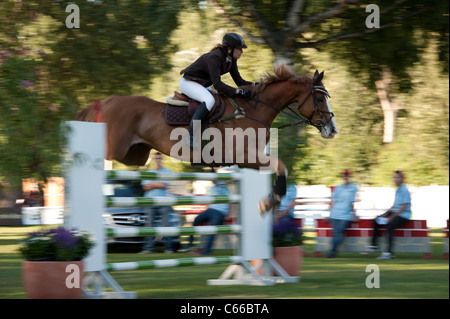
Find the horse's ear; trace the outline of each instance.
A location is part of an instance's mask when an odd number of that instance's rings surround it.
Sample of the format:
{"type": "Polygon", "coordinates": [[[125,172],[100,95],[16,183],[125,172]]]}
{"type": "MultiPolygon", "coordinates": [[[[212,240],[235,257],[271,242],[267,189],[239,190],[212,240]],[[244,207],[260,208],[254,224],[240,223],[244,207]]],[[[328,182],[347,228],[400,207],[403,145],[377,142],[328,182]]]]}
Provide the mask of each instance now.
{"type": "Polygon", "coordinates": [[[317,70],[316,70],[313,80],[313,85],[318,85],[320,84],[322,80],[324,75],[324,71],[323,71],[319,74],[317,70]]]}

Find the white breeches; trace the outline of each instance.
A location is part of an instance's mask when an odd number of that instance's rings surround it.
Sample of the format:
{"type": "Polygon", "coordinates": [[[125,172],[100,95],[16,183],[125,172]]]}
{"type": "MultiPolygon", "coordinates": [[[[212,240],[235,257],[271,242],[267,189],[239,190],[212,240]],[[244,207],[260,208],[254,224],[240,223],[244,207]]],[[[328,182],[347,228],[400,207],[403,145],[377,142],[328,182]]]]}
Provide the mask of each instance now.
{"type": "Polygon", "coordinates": [[[182,77],[180,80],[180,89],[182,93],[195,100],[201,102],[205,102],[207,109],[210,110],[212,109],[215,103],[215,100],[212,94],[205,87],[198,83],[194,81],[189,80],[182,77]]]}

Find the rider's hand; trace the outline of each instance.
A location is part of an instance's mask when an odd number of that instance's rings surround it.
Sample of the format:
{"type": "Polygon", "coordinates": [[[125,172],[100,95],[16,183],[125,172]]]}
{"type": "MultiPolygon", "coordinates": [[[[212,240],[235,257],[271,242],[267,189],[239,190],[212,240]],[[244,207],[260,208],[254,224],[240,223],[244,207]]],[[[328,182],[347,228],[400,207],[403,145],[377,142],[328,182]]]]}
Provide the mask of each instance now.
{"type": "Polygon", "coordinates": [[[250,99],[251,97],[251,92],[249,90],[245,89],[237,89],[237,94],[245,98],[246,99],[250,99]]]}

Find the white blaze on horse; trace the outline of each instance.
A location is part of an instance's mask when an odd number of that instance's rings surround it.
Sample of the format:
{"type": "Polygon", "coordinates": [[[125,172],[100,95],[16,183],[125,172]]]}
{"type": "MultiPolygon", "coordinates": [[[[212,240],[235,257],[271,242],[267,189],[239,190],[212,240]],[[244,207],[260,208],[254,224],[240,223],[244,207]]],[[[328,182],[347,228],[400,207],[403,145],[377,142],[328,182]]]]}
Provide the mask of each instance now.
{"type": "Polygon", "coordinates": [[[322,82],[324,73],[315,72],[314,76],[297,76],[288,70],[285,65],[274,66],[274,74],[265,74],[261,83],[253,87],[244,87],[252,91],[252,98],[247,100],[240,97],[230,99],[220,94],[215,96],[217,103],[204,123],[204,129],[214,133],[213,139],[203,147],[210,147],[206,150],[200,146],[198,150],[182,147],[182,136],[177,139],[172,139],[174,130],[183,128],[187,131],[189,123],[189,114],[194,112],[187,107],[177,107],[177,118],[188,117],[177,122],[168,120],[168,115],[173,106],[142,96],[110,96],[79,112],[74,120],[95,122],[102,121],[107,122],[107,159],[121,162],[127,165],[144,165],[148,158],[151,148],[165,154],[186,161],[212,167],[237,165],[241,168],[251,168],[255,169],[270,168],[277,174],[277,180],[272,193],[260,208],[263,212],[273,206],[286,192],[286,168],[281,159],[271,156],[267,159],[264,149],[270,138],[270,129],[274,119],[290,105],[296,103],[299,114],[292,110],[299,123],[306,123],[316,127],[324,138],[333,138],[338,132],[335,120],[328,99],[330,97],[322,82]],[[209,154],[207,163],[200,154],[195,151],[209,154]],[[231,129],[233,133],[232,137],[226,135],[231,129]]]}

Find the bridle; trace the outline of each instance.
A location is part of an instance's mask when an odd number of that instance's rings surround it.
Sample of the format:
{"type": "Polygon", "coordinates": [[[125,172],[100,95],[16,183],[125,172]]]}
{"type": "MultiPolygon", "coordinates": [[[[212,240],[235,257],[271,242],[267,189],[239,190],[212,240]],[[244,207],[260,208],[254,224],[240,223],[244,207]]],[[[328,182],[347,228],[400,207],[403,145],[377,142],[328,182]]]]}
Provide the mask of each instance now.
{"type": "Polygon", "coordinates": [[[324,86],[317,86],[311,85],[310,92],[303,101],[299,105],[297,109],[299,110],[305,104],[308,99],[312,96],[313,100],[313,111],[309,117],[305,117],[298,113],[294,110],[288,105],[287,107],[291,113],[289,113],[284,110],[264,101],[258,99],[257,95],[251,98],[255,101],[250,107],[244,110],[240,107],[240,114],[246,117],[254,120],[263,124],[269,131],[270,127],[265,121],[246,113],[253,108],[259,103],[263,104],[279,112],[287,115],[297,121],[292,123],[279,126],[277,129],[281,129],[290,126],[297,126],[303,124],[307,124],[315,127],[320,130],[327,125],[331,121],[334,116],[334,112],[320,110],[319,105],[320,100],[315,95],[316,92],[320,92],[323,93],[325,98],[330,97],[330,95],[324,86]],[[311,121],[313,117],[316,112],[319,113],[319,118],[316,123],[312,123],[311,121]],[[327,121],[322,114],[329,114],[329,118],[327,121]]]}
{"type": "MultiPolygon", "coordinates": [[[[320,92],[324,94],[324,98],[327,99],[332,96],[327,91],[324,86],[317,86],[311,85],[310,93],[308,95],[300,105],[299,104],[298,111],[312,95],[313,99],[313,111],[310,116],[306,118],[307,120],[307,124],[314,126],[320,130],[330,122],[334,118],[334,113],[330,111],[326,111],[320,110],[319,105],[320,100],[315,95],[316,92],[320,92]],[[310,122],[312,118],[316,112],[319,113],[319,119],[314,123],[310,122]],[[323,114],[329,114],[329,119],[325,121],[323,114]]],[[[288,109],[295,113],[297,112],[293,111],[288,105],[288,109]]]]}

